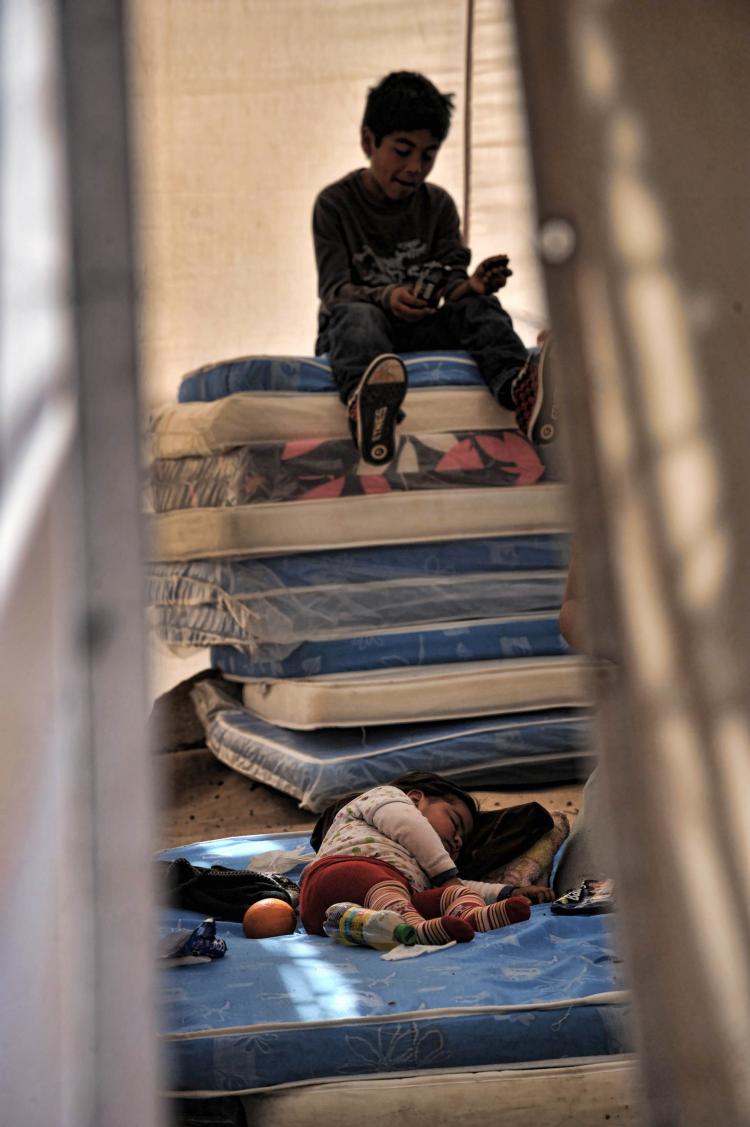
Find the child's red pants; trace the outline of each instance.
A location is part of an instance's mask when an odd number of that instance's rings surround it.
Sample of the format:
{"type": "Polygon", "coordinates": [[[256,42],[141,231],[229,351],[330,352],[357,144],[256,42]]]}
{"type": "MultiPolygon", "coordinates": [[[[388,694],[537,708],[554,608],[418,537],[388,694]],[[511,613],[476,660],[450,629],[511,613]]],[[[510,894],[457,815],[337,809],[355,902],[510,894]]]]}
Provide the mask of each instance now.
{"type": "Polygon", "coordinates": [[[326,911],[332,904],[349,901],[364,906],[367,894],[372,887],[384,881],[397,881],[402,884],[408,899],[425,919],[437,918],[441,915],[440,902],[443,889],[439,887],[416,893],[402,873],[390,864],[376,859],[350,855],[337,855],[322,858],[310,864],[303,874],[301,886],[299,908],[302,923],[308,933],[324,935],[323,927],[326,911]]]}

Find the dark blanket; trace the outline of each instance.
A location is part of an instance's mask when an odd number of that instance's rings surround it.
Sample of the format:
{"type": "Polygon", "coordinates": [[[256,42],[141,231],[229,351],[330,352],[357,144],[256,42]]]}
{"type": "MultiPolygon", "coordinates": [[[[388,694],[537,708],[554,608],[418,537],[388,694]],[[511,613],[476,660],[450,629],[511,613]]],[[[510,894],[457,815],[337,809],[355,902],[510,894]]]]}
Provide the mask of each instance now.
{"type": "Polygon", "coordinates": [[[466,879],[487,879],[500,868],[528,851],[539,839],[553,828],[554,822],[548,811],[537,802],[529,802],[492,811],[482,812],[477,816],[472,834],[464,844],[456,862],[460,875],[466,879]]]}
{"type": "Polygon", "coordinates": [[[298,885],[284,877],[258,873],[251,870],[234,870],[217,865],[209,868],[194,866],[184,857],[171,861],[156,861],[160,900],[172,906],[198,912],[217,919],[241,922],[248,907],[260,900],[268,897],[280,899],[292,905],[296,905],[298,885]]]}

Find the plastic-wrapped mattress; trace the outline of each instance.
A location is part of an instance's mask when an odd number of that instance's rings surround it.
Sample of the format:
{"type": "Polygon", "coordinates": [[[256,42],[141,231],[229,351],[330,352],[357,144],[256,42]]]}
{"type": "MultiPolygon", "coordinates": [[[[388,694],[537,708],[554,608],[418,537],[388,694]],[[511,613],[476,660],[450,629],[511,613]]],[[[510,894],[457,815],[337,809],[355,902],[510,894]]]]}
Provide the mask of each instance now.
{"type": "Polygon", "coordinates": [[[350,437],[330,439],[299,438],[289,442],[258,442],[215,454],[154,460],[150,473],[150,493],[153,509],[159,512],[195,507],[235,506],[264,502],[275,502],[409,491],[532,485],[545,472],[535,448],[516,430],[492,431],[454,431],[436,434],[398,434],[394,458],[380,469],[362,462],[350,437]]]}
{"type": "MultiPolygon", "coordinates": [[[[325,356],[313,358],[302,357],[252,356],[207,365],[183,376],[179,391],[179,402],[212,401],[243,391],[306,392],[330,392],[334,386],[330,365],[325,356]]],[[[403,354],[410,388],[431,387],[485,387],[484,383],[474,362],[467,353],[459,351],[403,354]]]]}
{"type": "Polygon", "coordinates": [[[417,666],[482,661],[520,657],[561,655],[570,651],[560,634],[558,612],[537,614],[472,621],[431,624],[370,632],[353,636],[303,642],[285,657],[274,661],[258,661],[230,646],[213,647],[211,655],[212,664],[233,679],[303,677],[385,669],[402,670],[417,666]]]}
{"type": "Polygon", "coordinates": [[[386,783],[406,771],[431,769],[465,786],[547,786],[584,777],[593,765],[589,714],[582,709],[552,708],[533,712],[424,723],[298,732],[267,723],[222,691],[219,684],[209,679],[198,683],[191,691],[197,714],[204,727],[208,747],[223,763],[247,777],[293,796],[306,809],[318,811],[342,795],[386,783]]]}
{"type": "Polygon", "coordinates": [[[213,645],[231,645],[264,662],[280,659],[302,642],[340,637],[372,630],[493,616],[501,608],[508,614],[557,610],[562,602],[568,549],[566,537],[550,535],[369,548],[258,559],[149,564],[146,573],[146,600],[154,627],[161,639],[173,646],[202,648],[213,645]]]}

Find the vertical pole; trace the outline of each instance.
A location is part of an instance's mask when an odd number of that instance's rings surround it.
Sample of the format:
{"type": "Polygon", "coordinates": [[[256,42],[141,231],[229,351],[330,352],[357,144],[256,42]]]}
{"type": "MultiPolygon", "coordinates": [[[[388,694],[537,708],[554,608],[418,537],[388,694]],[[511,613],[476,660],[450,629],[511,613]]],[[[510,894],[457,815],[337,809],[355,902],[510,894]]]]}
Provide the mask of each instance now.
{"type": "Polygon", "coordinates": [[[472,170],[472,136],[473,122],[472,118],[474,51],[475,0],[466,0],[466,15],[464,77],[463,166],[463,236],[466,243],[470,242],[472,170]]]}
{"type": "Polygon", "coordinates": [[[739,0],[664,0],[659,4],[580,0],[553,5],[515,1],[528,108],[539,217],[539,237],[559,358],[579,559],[591,606],[589,630],[594,659],[614,659],[618,676],[601,678],[599,729],[620,907],[618,918],[631,983],[649,1123],[685,1126],[750,1122],[750,823],[746,804],[750,788],[750,589],[746,577],[750,532],[747,492],[750,385],[745,370],[750,341],[745,290],[750,243],[746,214],[749,9],[739,0]]]}
{"type": "Polygon", "coordinates": [[[153,780],[145,745],[146,690],[139,499],[139,425],[134,306],[134,279],[124,47],[123,5],[116,0],[61,0],[59,8],[62,36],[74,280],[74,306],[80,401],[84,541],[87,599],[82,644],[87,657],[94,823],[94,1027],[96,1096],[93,1122],[99,1127],[151,1127],[156,1121],[157,1061],[153,983],[154,924],[150,882],[153,780]]]}

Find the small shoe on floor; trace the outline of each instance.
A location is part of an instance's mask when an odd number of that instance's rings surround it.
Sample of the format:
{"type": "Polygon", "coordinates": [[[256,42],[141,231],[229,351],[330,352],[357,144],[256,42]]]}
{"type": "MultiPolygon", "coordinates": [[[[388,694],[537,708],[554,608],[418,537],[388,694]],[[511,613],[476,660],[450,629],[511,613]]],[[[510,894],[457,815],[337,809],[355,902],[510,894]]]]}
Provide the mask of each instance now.
{"type": "Polygon", "coordinates": [[[553,366],[550,356],[552,345],[551,337],[547,337],[541,347],[532,354],[514,381],[511,392],[515,406],[516,418],[519,430],[536,445],[543,446],[554,442],[558,434],[559,407],[557,401],[553,366]]]}
{"type": "Polygon", "coordinates": [[[407,372],[402,360],[394,354],[381,354],[370,363],[348,403],[349,422],[353,439],[364,460],[370,464],[381,465],[392,460],[395,452],[395,427],[404,417],[401,407],[407,388],[407,372]]]}

